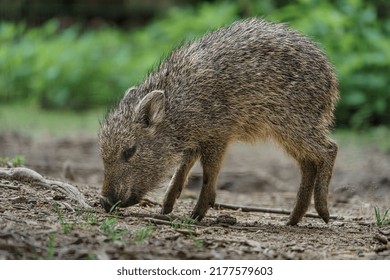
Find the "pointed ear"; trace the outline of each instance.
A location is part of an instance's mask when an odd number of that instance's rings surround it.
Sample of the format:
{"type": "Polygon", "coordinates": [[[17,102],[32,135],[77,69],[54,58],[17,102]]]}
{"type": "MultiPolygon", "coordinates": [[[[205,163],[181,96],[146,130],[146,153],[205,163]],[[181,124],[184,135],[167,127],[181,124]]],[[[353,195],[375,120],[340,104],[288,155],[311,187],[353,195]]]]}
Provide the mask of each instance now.
{"type": "Polygon", "coordinates": [[[159,90],[154,90],[146,95],[138,104],[135,109],[135,121],[142,123],[144,127],[148,127],[151,125],[156,124],[160,122],[164,119],[165,113],[165,96],[163,91],[159,90]]]}
{"type": "Polygon", "coordinates": [[[132,95],[133,97],[137,89],[137,87],[131,87],[127,89],[122,99],[122,102],[124,102],[131,99],[132,95]]]}
{"type": "Polygon", "coordinates": [[[127,89],[124,95],[124,98],[126,98],[130,96],[131,94],[135,94],[134,93],[137,89],[137,87],[133,86],[135,87],[131,87],[127,89]]]}

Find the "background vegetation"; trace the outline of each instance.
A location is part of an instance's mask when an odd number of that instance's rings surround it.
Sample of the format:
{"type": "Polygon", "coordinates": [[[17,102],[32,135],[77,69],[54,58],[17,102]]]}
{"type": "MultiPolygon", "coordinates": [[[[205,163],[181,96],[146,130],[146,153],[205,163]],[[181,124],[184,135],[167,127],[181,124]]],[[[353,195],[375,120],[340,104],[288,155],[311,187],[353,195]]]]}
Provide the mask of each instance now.
{"type": "Polygon", "coordinates": [[[214,1],[185,6],[173,6],[146,24],[129,30],[102,23],[98,28],[86,28],[81,24],[73,24],[66,28],[61,27],[61,21],[53,19],[42,25],[32,27],[24,22],[0,21],[0,103],[26,102],[36,104],[45,109],[61,109],[84,110],[106,105],[122,95],[125,89],[140,82],[149,70],[173,47],[186,40],[195,38],[210,30],[227,24],[242,17],[259,16],[273,21],[288,22],[289,25],[310,36],[322,46],[337,70],[340,82],[340,89],[342,98],[337,107],[337,125],[342,127],[365,128],[369,126],[386,125],[390,124],[390,4],[386,1],[351,0],[329,1],[307,0],[288,1],[268,0],[263,1],[244,0],[240,1],[214,1]]]}

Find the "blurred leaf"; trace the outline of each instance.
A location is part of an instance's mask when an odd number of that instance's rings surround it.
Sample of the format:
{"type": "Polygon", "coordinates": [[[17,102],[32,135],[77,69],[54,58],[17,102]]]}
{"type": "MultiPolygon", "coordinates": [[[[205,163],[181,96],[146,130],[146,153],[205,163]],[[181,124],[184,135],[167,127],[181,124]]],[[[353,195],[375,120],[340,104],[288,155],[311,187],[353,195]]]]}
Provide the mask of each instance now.
{"type": "Polygon", "coordinates": [[[354,106],[358,106],[365,103],[366,101],[366,97],[363,92],[355,91],[345,96],[345,102],[349,105],[354,106]]]}

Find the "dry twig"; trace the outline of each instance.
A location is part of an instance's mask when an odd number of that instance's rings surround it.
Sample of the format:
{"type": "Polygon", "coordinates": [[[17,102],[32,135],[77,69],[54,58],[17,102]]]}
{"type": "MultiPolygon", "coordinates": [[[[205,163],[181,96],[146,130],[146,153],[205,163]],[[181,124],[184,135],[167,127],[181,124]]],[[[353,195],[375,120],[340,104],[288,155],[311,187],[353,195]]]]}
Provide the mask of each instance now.
{"type": "MultiPolygon", "coordinates": [[[[219,203],[215,203],[213,208],[220,209],[240,210],[243,212],[257,212],[268,213],[277,214],[290,215],[291,213],[292,212],[282,209],[261,208],[255,207],[248,207],[244,206],[234,205],[219,203]]],[[[319,215],[308,213],[304,216],[314,218],[318,218],[322,219],[319,215]]],[[[336,216],[330,216],[330,219],[338,219],[338,217],[336,216]]]]}

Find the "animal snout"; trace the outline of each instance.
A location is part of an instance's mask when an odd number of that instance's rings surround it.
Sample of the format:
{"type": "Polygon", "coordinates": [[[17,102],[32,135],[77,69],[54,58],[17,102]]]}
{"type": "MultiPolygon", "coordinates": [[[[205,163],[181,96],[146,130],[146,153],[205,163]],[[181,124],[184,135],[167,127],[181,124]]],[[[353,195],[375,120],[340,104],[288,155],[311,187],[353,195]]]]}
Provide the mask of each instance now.
{"type": "Polygon", "coordinates": [[[100,203],[107,213],[109,213],[113,205],[113,204],[110,199],[104,196],[101,196],[100,199],[100,203]]]}
{"type": "Polygon", "coordinates": [[[109,213],[114,205],[115,205],[122,208],[132,206],[138,203],[139,203],[140,199],[141,199],[140,196],[133,194],[127,199],[125,200],[113,200],[112,197],[102,196],[100,198],[100,203],[107,213],[109,213]]]}

